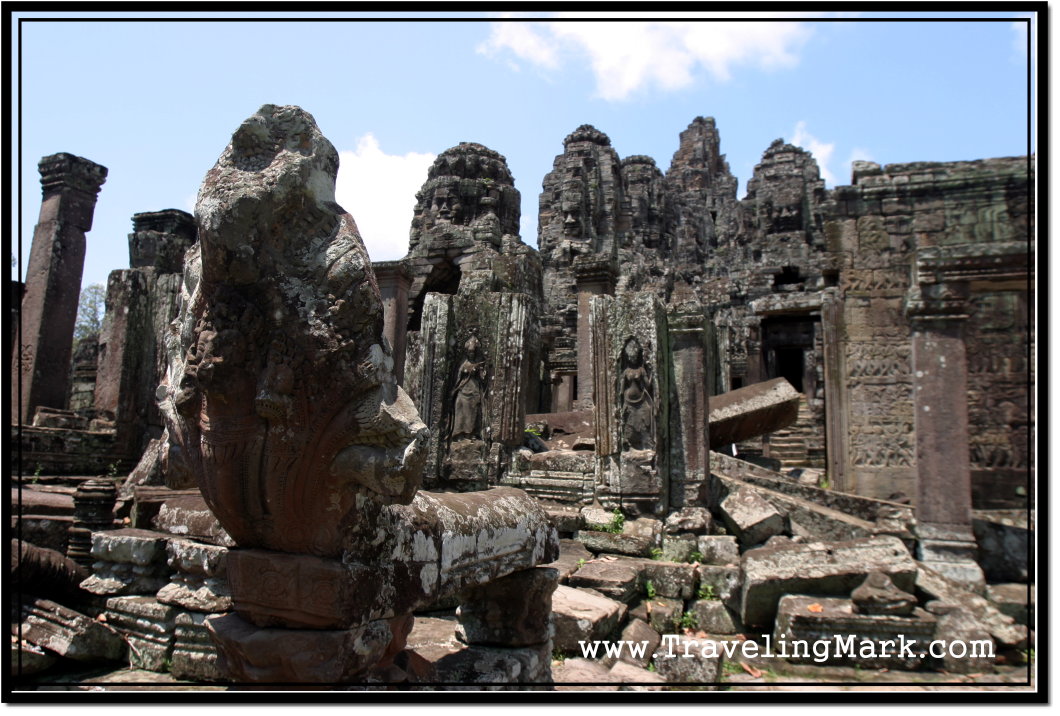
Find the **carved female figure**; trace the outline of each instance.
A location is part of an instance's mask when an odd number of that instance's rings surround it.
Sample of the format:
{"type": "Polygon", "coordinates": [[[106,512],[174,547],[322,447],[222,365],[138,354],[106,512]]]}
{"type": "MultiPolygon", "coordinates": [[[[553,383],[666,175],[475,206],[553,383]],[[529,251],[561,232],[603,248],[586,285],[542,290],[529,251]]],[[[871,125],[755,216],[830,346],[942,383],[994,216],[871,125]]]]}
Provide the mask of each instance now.
{"type": "Polygon", "coordinates": [[[643,360],[643,350],[638,340],[631,336],[624,345],[622,356],[623,370],[621,380],[622,429],[623,445],[624,449],[651,449],[655,448],[654,429],[654,400],[652,392],[652,379],[648,369],[643,360]]]}
{"type": "Polygon", "coordinates": [[[485,373],[485,361],[479,359],[479,341],[473,336],[465,344],[466,356],[458,371],[457,382],[453,392],[453,429],[451,435],[452,440],[480,437],[480,415],[484,395],[485,373]]]}

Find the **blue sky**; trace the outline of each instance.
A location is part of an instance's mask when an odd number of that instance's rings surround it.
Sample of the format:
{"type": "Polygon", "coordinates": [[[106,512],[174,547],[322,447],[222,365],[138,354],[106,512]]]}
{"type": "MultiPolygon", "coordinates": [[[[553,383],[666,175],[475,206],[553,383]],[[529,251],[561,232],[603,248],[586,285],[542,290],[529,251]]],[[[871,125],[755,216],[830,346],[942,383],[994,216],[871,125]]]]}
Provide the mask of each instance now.
{"type": "Polygon", "coordinates": [[[17,210],[9,213],[25,262],[40,204],[38,159],[65,150],[109,167],[89,237],[83,284],[104,283],[110,270],[128,267],[127,239],[133,213],[171,208],[191,210],[199,184],[240,123],[263,103],[298,104],[310,112],[342,155],[337,199],[354,215],[373,260],[398,259],[406,253],[414,196],[434,155],[462,141],[477,141],[505,155],[523,199],[522,239],[535,247],[538,194],[567,133],[587,122],[608,134],[619,155],[648,154],[666,171],[681,133],[697,115],[716,117],[722,146],[743,196],[754,166],[773,139],[780,137],[813,151],[830,188],[848,182],[853,158],[887,163],[961,160],[1026,154],[1034,139],[1028,136],[1027,23],[1016,13],[953,14],[911,15],[864,13],[822,17],[790,13],[766,22],[745,12],[746,22],[717,22],[715,18],[666,17],[574,20],[546,13],[504,19],[496,14],[443,13],[391,22],[369,13],[343,15],[357,21],[254,21],[224,22],[163,22],[148,12],[137,22],[73,19],[61,22],[17,22],[18,18],[58,18],[46,13],[17,13],[12,41],[14,84],[22,99],[12,105],[22,147],[12,147],[13,181],[22,180],[20,227],[17,210]]]}

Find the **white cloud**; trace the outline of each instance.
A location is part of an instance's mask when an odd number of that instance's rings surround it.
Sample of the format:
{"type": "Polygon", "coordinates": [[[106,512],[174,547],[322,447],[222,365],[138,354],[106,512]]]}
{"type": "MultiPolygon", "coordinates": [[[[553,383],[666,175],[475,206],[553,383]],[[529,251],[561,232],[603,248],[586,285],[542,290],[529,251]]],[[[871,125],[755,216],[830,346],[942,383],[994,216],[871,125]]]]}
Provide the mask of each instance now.
{"type": "Polygon", "coordinates": [[[340,165],[336,185],[336,201],[354,217],[372,261],[401,259],[407,253],[409,230],[415,204],[415,195],[426,179],[428,170],[437,155],[427,153],[408,153],[404,155],[388,155],[382,151],[375,136],[369,133],[359,138],[355,151],[340,151],[340,165]]]}
{"type": "Polygon", "coordinates": [[[795,127],[791,143],[801,147],[811,152],[817,162],[822,177],[831,187],[837,184],[835,175],[828,166],[835,149],[835,143],[824,143],[806,131],[806,121],[798,121],[795,127]]]}
{"type": "Polygon", "coordinates": [[[600,22],[604,17],[630,20],[638,15],[631,13],[595,13],[583,21],[570,21],[586,14],[560,13],[554,16],[561,21],[510,21],[493,23],[490,38],[477,49],[484,54],[496,56],[508,50],[522,60],[549,70],[559,69],[564,60],[587,58],[597,81],[596,95],[610,101],[624,100],[645,87],[673,91],[689,86],[704,72],[719,82],[727,82],[738,67],[756,67],[766,71],[797,65],[799,52],[813,30],[807,24],[793,20],[762,21],[692,22],[688,19],[714,19],[739,15],[722,13],[668,14],[683,21],[667,20],[664,16],[648,21],[600,22]]]}
{"type": "MultiPolygon", "coordinates": [[[[479,54],[496,55],[506,48],[512,51],[518,58],[548,69],[556,69],[559,65],[557,42],[552,38],[539,34],[532,25],[519,22],[502,22],[493,24],[490,37],[475,49],[479,54]]],[[[509,66],[518,71],[519,65],[509,62],[509,66]]]]}

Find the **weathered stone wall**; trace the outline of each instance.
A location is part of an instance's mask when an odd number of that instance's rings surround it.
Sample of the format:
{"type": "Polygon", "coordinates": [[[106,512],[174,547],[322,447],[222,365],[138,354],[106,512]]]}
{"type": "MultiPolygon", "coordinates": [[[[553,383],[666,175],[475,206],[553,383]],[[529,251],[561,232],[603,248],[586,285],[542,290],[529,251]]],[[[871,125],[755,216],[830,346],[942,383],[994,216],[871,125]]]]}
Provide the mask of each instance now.
{"type": "MultiPolygon", "coordinates": [[[[916,470],[910,326],[905,309],[916,252],[931,247],[958,247],[966,253],[986,255],[991,245],[1030,240],[1032,233],[1028,164],[1026,157],[965,162],[887,165],[855,163],[854,185],[835,189],[835,209],[826,226],[830,247],[841,265],[840,292],[842,307],[839,359],[845,399],[840,407],[848,424],[848,470],[838,477],[837,487],[881,498],[899,490],[914,495],[916,470]]],[[[969,437],[976,507],[1016,506],[1026,498],[1028,471],[1028,346],[1031,339],[1027,309],[1029,274],[1025,280],[980,282],[972,286],[965,337],[969,371],[968,386],[969,437]]]]}

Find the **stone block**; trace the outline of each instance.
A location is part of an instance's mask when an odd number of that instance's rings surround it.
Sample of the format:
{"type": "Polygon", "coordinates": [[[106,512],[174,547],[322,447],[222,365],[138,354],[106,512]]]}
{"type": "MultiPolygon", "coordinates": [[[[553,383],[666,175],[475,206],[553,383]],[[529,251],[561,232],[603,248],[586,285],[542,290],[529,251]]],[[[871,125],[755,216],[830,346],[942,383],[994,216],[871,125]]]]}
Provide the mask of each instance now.
{"type": "Polygon", "coordinates": [[[985,626],[968,610],[959,606],[933,602],[928,604],[928,609],[938,615],[938,623],[933,635],[935,640],[942,643],[935,647],[943,656],[929,655],[931,664],[950,673],[965,674],[988,672],[992,671],[995,660],[995,643],[985,626]]]}
{"type": "Polygon", "coordinates": [[[146,567],[166,563],[166,544],[170,535],[146,530],[128,528],[93,533],[91,554],[96,560],[122,564],[128,564],[146,567]]]}
{"type": "Polygon", "coordinates": [[[685,534],[704,535],[708,534],[712,520],[710,511],[703,507],[684,507],[668,515],[663,526],[667,534],[685,534]]]}
{"type": "Polygon", "coordinates": [[[1028,629],[1000,611],[985,598],[968,591],[961,585],[943,576],[921,563],[917,563],[915,586],[918,597],[936,600],[944,604],[961,607],[974,617],[998,644],[1017,649],[1025,647],[1028,641],[1028,629]]]}
{"type": "Polygon", "coordinates": [[[764,542],[771,537],[783,533],[786,527],[784,517],[765,499],[749,488],[741,488],[729,493],[720,504],[719,508],[724,522],[729,531],[735,535],[743,547],[747,548],[764,542]]]}
{"type": "Polygon", "coordinates": [[[777,645],[784,641],[788,660],[794,663],[853,666],[869,669],[893,669],[914,670],[920,668],[929,644],[935,635],[936,618],[919,607],[910,616],[857,614],[854,610],[852,601],[847,599],[797,595],[785,595],[779,603],[774,637],[777,645]],[[826,654],[823,647],[814,647],[815,642],[830,644],[826,654]]]}
{"type": "Polygon", "coordinates": [[[740,560],[739,546],[735,537],[724,535],[709,535],[699,537],[697,541],[698,550],[702,556],[701,564],[708,565],[727,565],[738,564],[740,560]]]}
{"type": "Polygon", "coordinates": [[[135,668],[159,672],[167,671],[172,655],[176,609],[161,603],[153,597],[139,596],[125,596],[107,599],[105,613],[108,624],[123,634],[129,646],[129,664],[135,668]]]}
{"type": "Polygon", "coordinates": [[[253,683],[260,682],[337,683],[354,680],[367,669],[384,663],[385,655],[391,657],[403,648],[412,623],[411,615],[384,620],[376,620],[349,630],[297,629],[280,629],[260,628],[243,620],[238,614],[209,617],[205,623],[219,650],[219,665],[223,673],[233,681],[253,683]]]}
{"type": "Polygon", "coordinates": [[[562,653],[581,653],[579,642],[607,639],[617,628],[627,611],[626,605],[597,593],[560,585],[553,594],[552,601],[553,620],[555,628],[553,643],[554,649],[562,653]]]}
{"type": "Polygon", "coordinates": [[[657,673],[670,684],[696,684],[708,690],[717,690],[720,685],[722,658],[722,650],[718,642],[679,635],[665,637],[654,661],[657,673]]]}
{"type": "Polygon", "coordinates": [[[694,596],[697,584],[697,573],[695,565],[691,564],[651,560],[641,560],[637,562],[641,584],[645,585],[650,580],[655,593],[660,596],[679,599],[689,599],[694,596]]]}
{"type": "Polygon", "coordinates": [[[157,592],[157,597],[160,602],[196,612],[215,613],[231,610],[232,604],[227,577],[226,565],[228,548],[183,539],[171,539],[167,545],[168,564],[173,572],[170,583],[157,592]]]}
{"type": "Polygon", "coordinates": [[[555,561],[545,565],[557,569],[560,573],[560,581],[564,582],[585,563],[594,558],[580,541],[569,539],[560,539],[560,557],[555,561]]]}
{"type": "Polygon", "coordinates": [[[888,575],[899,589],[911,590],[917,573],[917,566],[901,541],[894,536],[879,536],[845,542],[825,543],[794,543],[773,548],[757,548],[744,553],[741,564],[743,580],[740,596],[740,613],[742,621],[749,626],[765,626],[771,623],[781,596],[785,594],[813,594],[847,596],[874,570],[888,575]]]}
{"type": "Polygon", "coordinates": [[[166,499],[161,505],[157,514],[152,521],[156,530],[173,535],[192,538],[227,547],[235,546],[235,543],[223,529],[201,495],[181,495],[166,499]]]}
{"type": "Polygon", "coordinates": [[[561,505],[541,504],[550,522],[559,533],[569,534],[575,532],[583,527],[583,520],[581,512],[574,506],[561,505]]]}
{"type": "Polygon", "coordinates": [[[986,595],[988,600],[994,603],[1001,613],[1012,618],[1018,625],[1029,626],[1031,611],[1033,606],[1032,587],[1026,584],[1009,583],[988,585],[986,595]]]}
{"type": "Polygon", "coordinates": [[[783,377],[751,385],[710,398],[709,437],[711,450],[716,450],[733,443],[737,443],[777,431],[794,423],[797,417],[800,395],[783,377]]]}
{"type": "Polygon", "coordinates": [[[917,604],[916,597],[912,594],[898,589],[886,574],[875,572],[867,577],[865,581],[851,593],[851,599],[853,603],[855,612],[861,614],[907,616],[912,613],[917,604]]]}
{"type": "Polygon", "coordinates": [[[682,600],[658,596],[649,599],[645,599],[630,612],[630,616],[647,622],[653,630],[661,634],[676,633],[680,628],[680,623],[684,610],[684,604],[682,600]]]}
{"type": "Polygon", "coordinates": [[[440,657],[430,664],[432,682],[442,684],[493,686],[501,690],[518,690],[519,685],[550,682],[551,678],[551,651],[547,643],[541,645],[505,648],[493,646],[471,645],[440,657]]]}
{"type": "Polygon", "coordinates": [[[126,645],[116,630],[99,621],[49,600],[36,599],[22,603],[21,609],[21,637],[29,642],[66,658],[84,662],[115,661],[125,658],[126,645]]]}
{"type": "Polygon", "coordinates": [[[596,553],[610,553],[646,557],[651,556],[652,550],[661,548],[661,522],[646,517],[625,522],[621,534],[589,530],[580,530],[574,537],[582,542],[588,549],[596,553]]]}
{"type": "Polygon", "coordinates": [[[701,599],[691,603],[688,611],[695,616],[697,629],[715,635],[726,635],[744,632],[743,626],[733,611],[727,607],[722,601],[701,599]]]}
{"type": "Polygon", "coordinates": [[[629,647],[623,649],[618,659],[619,660],[644,669],[648,666],[661,640],[660,634],[643,620],[638,618],[631,618],[621,634],[620,640],[627,644],[635,644],[635,651],[631,651],[629,647]]]}
{"type": "Polygon", "coordinates": [[[476,645],[518,647],[546,644],[550,640],[552,633],[551,611],[552,595],[559,582],[559,571],[545,566],[517,572],[466,592],[456,614],[460,620],[465,642],[476,645]]]}
{"type": "Polygon", "coordinates": [[[608,678],[610,682],[623,684],[621,690],[640,691],[661,691],[666,683],[665,678],[659,674],[646,669],[620,660],[614,664],[609,671],[608,678]]]}
{"type": "Polygon", "coordinates": [[[93,574],[81,583],[81,588],[100,596],[145,595],[154,596],[169,580],[169,568],[166,562],[166,542],[168,536],[160,533],[130,528],[92,533],[91,555],[95,560],[92,569],[93,574]]]}
{"type": "Polygon", "coordinates": [[[617,601],[628,603],[637,596],[639,584],[637,572],[628,564],[622,561],[592,561],[585,564],[569,577],[568,584],[573,587],[585,587],[593,589],[617,601]]]}
{"type": "Polygon", "coordinates": [[[191,611],[177,612],[174,621],[174,640],[171,661],[170,672],[175,678],[196,681],[218,682],[227,680],[218,665],[218,652],[217,647],[210,638],[205,622],[209,614],[191,611]]]}
{"type": "Polygon", "coordinates": [[[616,683],[611,683],[612,677],[609,669],[599,662],[581,658],[570,658],[554,664],[552,671],[553,679],[557,691],[618,691],[621,687],[616,683]]]}
{"type": "Polygon", "coordinates": [[[662,548],[661,559],[671,562],[692,562],[697,551],[697,541],[695,535],[664,535],[662,543],[662,548]]]}
{"type": "Polygon", "coordinates": [[[738,605],[740,595],[741,577],[740,568],[735,566],[699,565],[698,570],[699,587],[698,594],[709,594],[712,598],[734,607],[738,605]]]}

